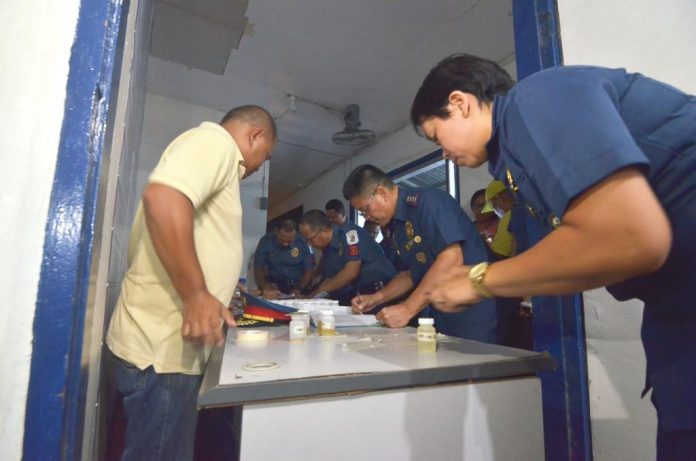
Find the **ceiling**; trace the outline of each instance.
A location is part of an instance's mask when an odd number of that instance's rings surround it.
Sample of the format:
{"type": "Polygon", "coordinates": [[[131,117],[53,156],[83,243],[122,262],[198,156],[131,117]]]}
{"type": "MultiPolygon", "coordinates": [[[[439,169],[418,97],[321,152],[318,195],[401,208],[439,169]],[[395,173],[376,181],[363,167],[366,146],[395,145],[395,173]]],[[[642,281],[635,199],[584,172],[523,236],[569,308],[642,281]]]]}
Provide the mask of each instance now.
{"type": "Polygon", "coordinates": [[[362,128],[375,131],[378,140],[408,125],[410,104],[417,88],[429,69],[445,56],[457,52],[466,52],[487,57],[504,65],[514,59],[511,0],[282,0],[247,0],[236,0],[156,0],[151,54],[148,66],[147,91],[225,112],[240,104],[258,104],[268,108],[277,120],[279,141],[270,166],[269,199],[271,205],[290,195],[346,159],[359,153],[366,146],[339,146],[332,143],[331,135],[343,128],[340,113],[348,104],[359,104],[362,128]]]}

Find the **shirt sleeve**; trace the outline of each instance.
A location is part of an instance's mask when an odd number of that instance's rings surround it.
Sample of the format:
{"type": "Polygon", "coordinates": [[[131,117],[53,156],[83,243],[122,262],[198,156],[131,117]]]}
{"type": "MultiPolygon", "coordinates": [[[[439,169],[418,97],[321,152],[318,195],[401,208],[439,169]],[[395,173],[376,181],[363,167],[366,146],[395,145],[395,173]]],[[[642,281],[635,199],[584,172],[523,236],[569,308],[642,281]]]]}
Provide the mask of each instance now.
{"type": "Polygon", "coordinates": [[[447,246],[458,242],[463,243],[470,239],[475,231],[473,224],[465,214],[456,200],[444,191],[433,189],[423,191],[420,196],[419,211],[421,227],[428,235],[424,236],[435,253],[439,255],[447,246]]]}
{"type": "Polygon", "coordinates": [[[267,244],[267,240],[264,236],[259,242],[254,258],[254,266],[258,268],[268,268],[268,257],[269,245],[267,244]]]}
{"type": "Polygon", "coordinates": [[[303,254],[302,259],[302,267],[303,271],[314,268],[315,263],[314,259],[314,255],[310,251],[308,245],[301,241],[299,241],[298,244],[299,245],[303,254]]]}
{"type": "Polygon", "coordinates": [[[201,205],[209,197],[224,188],[238,173],[235,165],[236,155],[234,143],[224,137],[223,134],[200,128],[197,128],[179,137],[168,147],[159,163],[151,175],[149,181],[164,184],[177,190],[187,196],[195,208],[201,205]]]}
{"type": "Polygon", "coordinates": [[[636,144],[621,117],[618,96],[609,83],[599,78],[590,78],[589,74],[565,75],[549,71],[529,84],[523,82],[518,85],[503,117],[503,132],[505,144],[514,160],[520,163],[550,209],[559,217],[563,215],[573,199],[586,190],[622,168],[638,165],[645,166],[649,162],[636,144]]]}

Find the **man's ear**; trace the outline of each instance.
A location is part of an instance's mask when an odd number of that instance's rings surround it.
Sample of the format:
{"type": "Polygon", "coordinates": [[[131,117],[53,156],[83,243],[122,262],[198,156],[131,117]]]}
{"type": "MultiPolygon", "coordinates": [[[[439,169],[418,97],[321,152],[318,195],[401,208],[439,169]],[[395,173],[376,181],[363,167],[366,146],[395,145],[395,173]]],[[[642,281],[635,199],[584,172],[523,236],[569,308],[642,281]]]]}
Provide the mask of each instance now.
{"type": "Polygon", "coordinates": [[[262,143],[265,139],[266,134],[264,128],[251,126],[250,125],[248,133],[248,141],[250,146],[253,147],[257,145],[262,143]]]}
{"type": "Polygon", "coordinates": [[[459,90],[455,90],[450,93],[448,98],[450,113],[452,113],[457,110],[461,111],[464,117],[468,117],[469,111],[472,95],[468,93],[463,92],[459,90]]]}

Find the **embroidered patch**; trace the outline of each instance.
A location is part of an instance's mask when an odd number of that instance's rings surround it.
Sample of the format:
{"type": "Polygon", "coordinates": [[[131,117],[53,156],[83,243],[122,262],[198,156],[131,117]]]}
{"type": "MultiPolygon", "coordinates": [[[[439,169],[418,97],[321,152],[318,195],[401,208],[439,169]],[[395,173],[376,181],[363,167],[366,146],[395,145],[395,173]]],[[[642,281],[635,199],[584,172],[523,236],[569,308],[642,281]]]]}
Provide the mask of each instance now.
{"type": "Polygon", "coordinates": [[[418,206],[420,192],[417,192],[407,195],[405,201],[408,206],[414,207],[414,208],[418,206]]]}
{"type": "Polygon", "coordinates": [[[405,224],[405,231],[406,235],[409,240],[413,239],[414,235],[414,231],[413,224],[409,221],[408,220],[405,224]]]}
{"type": "Polygon", "coordinates": [[[351,230],[347,232],[346,233],[346,238],[348,245],[354,245],[358,243],[359,243],[359,239],[358,234],[356,230],[351,230]]]}
{"type": "Polygon", "coordinates": [[[357,256],[359,253],[359,246],[357,245],[350,245],[349,248],[348,252],[350,256],[357,256]]]}

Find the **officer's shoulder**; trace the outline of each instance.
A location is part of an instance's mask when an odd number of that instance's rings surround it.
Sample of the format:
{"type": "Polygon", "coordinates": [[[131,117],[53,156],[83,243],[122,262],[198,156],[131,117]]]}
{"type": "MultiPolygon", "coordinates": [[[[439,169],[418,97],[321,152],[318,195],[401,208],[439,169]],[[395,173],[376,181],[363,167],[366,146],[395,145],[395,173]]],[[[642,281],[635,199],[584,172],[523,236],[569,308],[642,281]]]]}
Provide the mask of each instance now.
{"type": "Polygon", "coordinates": [[[446,200],[451,197],[448,193],[436,188],[427,187],[425,188],[421,188],[408,190],[405,199],[406,205],[413,208],[417,208],[422,207],[424,203],[436,201],[446,200]]]}

